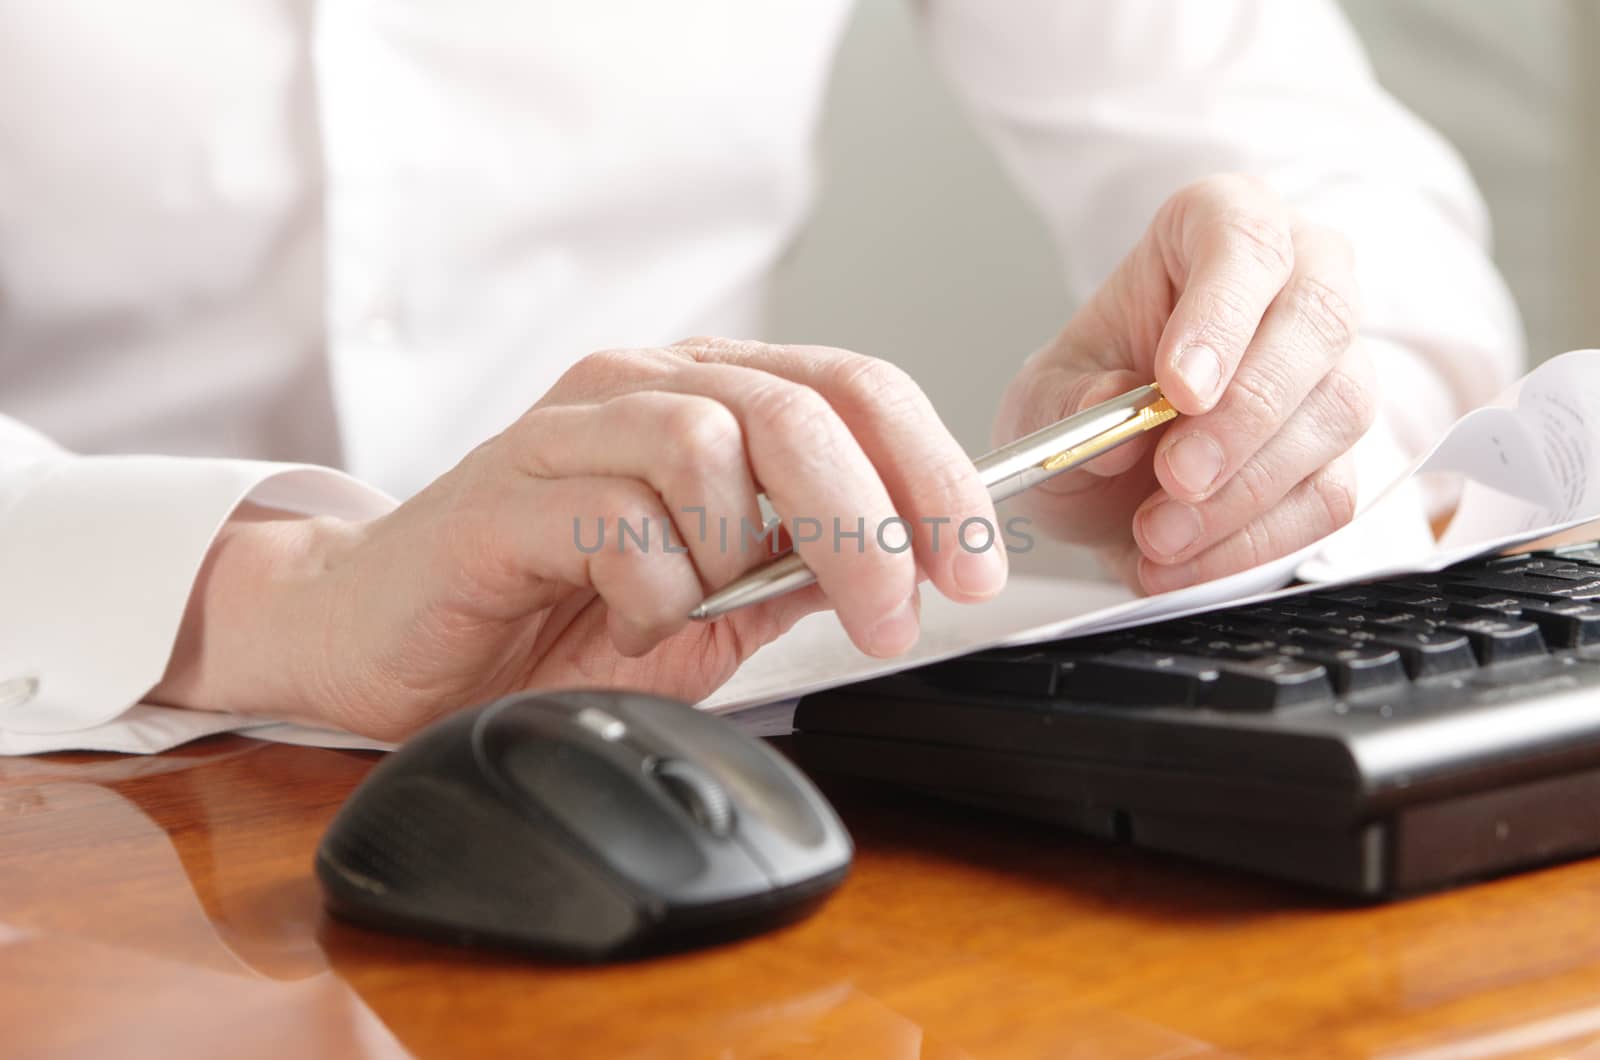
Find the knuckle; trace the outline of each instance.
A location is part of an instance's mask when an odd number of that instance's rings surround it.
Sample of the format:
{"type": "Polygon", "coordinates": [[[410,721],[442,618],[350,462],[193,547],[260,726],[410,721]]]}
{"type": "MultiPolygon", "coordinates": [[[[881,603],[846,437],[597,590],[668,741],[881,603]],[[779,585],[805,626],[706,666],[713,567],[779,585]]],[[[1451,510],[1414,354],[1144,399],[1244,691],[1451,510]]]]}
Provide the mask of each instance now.
{"type": "Polygon", "coordinates": [[[666,416],[660,436],[664,443],[664,470],[655,480],[665,497],[686,500],[703,495],[705,484],[714,480],[726,480],[733,469],[745,463],[742,426],[736,416],[724,406],[710,399],[692,398],[678,403],[666,416]]]}
{"type": "Polygon", "coordinates": [[[597,487],[596,506],[603,515],[615,520],[630,520],[635,527],[645,525],[643,521],[656,515],[659,507],[652,490],[637,481],[624,479],[606,479],[597,487]]]}
{"type": "Polygon", "coordinates": [[[1217,221],[1221,238],[1242,249],[1255,262],[1275,276],[1287,277],[1293,269],[1295,255],[1292,235],[1286,226],[1261,214],[1243,210],[1230,210],[1217,221]]]}
{"type": "Polygon", "coordinates": [[[843,357],[831,373],[833,386],[846,399],[859,406],[866,408],[903,407],[917,402],[921,395],[921,391],[908,373],[891,362],[861,355],[843,357]]]}
{"type": "Polygon", "coordinates": [[[644,359],[638,351],[623,349],[608,349],[589,354],[578,361],[563,374],[552,389],[553,393],[575,390],[581,393],[588,393],[613,385],[618,381],[640,372],[644,359]]]}
{"type": "Polygon", "coordinates": [[[1203,319],[1210,321],[1224,321],[1236,326],[1243,323],[1249,316],[1249,299],[1241,284],[1230,282],[1211,285],[1201,295],[1199,308],[1203,319]]]}
{"type": "MultiPolygon", "coordinates": [[[[981,481],[972,472],[970,463],[963,469],[960,462],[930,461],[914,468],[909,493],[899,508],[898,514],[906,519],[914,542],[932,525],[928,520],[948,519],[938,538],[939,552],[948,550],[947,538],[967,519],[982,519],[998,537],[997,516],[981,481]]],[[[973,541],[980,540],[975,529],[973,541]]]]}
{"type": "Polygon", "coordinates": [[[1249,299],[1242,287],[1235,282],[1208,284],[1203,291],[1196,291],[1196,315],[1199,322],[1197,339],[1216,349],[1223,350],[1244,346],[1254,322],[1249,299]]]}
{"type": "Polygon", "coordinates": [[[1255,566],[1275,558],[1279,553],[1275,536],[1264,518],[1249,523],[1238,532],[1238,550],[1241,561],[1233,565],[1237,570],[1255,566]]]}
{"type": "Polygon", "coordinates": [[[1378,408],[1377,395],[1367,380],[1358,377],[1340,367],[1335,367],[1325,378],[1321,386],[1330,407],[1329,416],[1335,426],[1342,429],[1343,436],[1352,441],[1366,433],[1376,419],[1378,408]]]}
{"type": "Polygon", "coordinates": [[[919,507],[952,513],[986,509],[979,499],[988,497],[981,482],[966,462],[935,460],[919,468],[915,477],[915,502],[919,507]]]}
{"type": "Polygon", "coordinates": [[[1350,522],[1356,511],[1356,489],[1354,480],[1344,467],[1336,465],[1326,469],[1315,477],[1312,485],[1319,505],[1326,516],[1329,530],[1336,529],[1350,522]]]}
{"type": "Polygon", "coordinates": [[[1320,348],[1338,353],[1346,349],[1354,340],[1359,324],[1354,301],[1334,286],[1315,277],[1303,276],[1290,286],[1291,308],[1296,319],[1309,330],[1320,348]]]}
{"type": "Polygon", "coordinates": [[[1256,365],[1251,372],[1237,374],[1228,389],[1227,397],[1229,418],[1240,426],[1247,437],[1261,440],[1271,435],[1282,420],[1287,388],[1279,373],[1261,365],[1256,365]]]}
{"type": "Polygon", "coordinates": [[[740,445],[742,432],[738,419],[726,407],[710,398],[690,398],[672,402],[672,407],[665,412],[660,434],[676,457],[697,462],[712,458],[740,445]]]}
{"type": "Polygon", "coordinates": [[[817,391],[806,386],[784,382],[775,382],[765,386],[751,399],[750,408],[757,421],[781,436],[803,437],[815,430],[820,421],[826,422],[831,416],[832,408],[817,391]]]}
{"type": "Polygon", "coordinates": [[[1250,519],[1263,514],[1281,497],[1283,490],[1276,488],[1272,475],[1260,460],[1249,460],[1234,475],[1238,497],[1250,519]]]}
{"type": "Polygon", "coordinates": [[[748,356],[767,348],[765,344],[758,341],[711,336],[696,336],[678,343],[696,362],[715,361],[728,356],[748,356]]]}

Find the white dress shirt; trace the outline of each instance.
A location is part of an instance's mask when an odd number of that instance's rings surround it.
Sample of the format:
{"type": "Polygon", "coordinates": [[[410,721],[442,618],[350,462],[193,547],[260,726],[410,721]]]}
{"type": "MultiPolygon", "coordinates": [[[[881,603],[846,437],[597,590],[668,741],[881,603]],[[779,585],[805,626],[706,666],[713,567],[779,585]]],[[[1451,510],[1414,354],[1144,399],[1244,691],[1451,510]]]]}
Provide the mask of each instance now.
{"type": "MultiPolygon", "coordinates": [[[[666,343],[694,333],[760,337],[762,292],[774,264],[804,222],[813,186],[813,135],[847,1],[644,0],[415,2],[231,0],[222,3],[0,0],[0,594],[0,754],[76,747],[145,750],[260,721],[136,705],[162,675],[190,585],[218,526],[243,497],[294,510],[368,519],[419,488],[526,409],[575,360],[600,348],[666,343]]],[[[1511,379],[1521,359],[1515,313],[1485,253],[1486,213],[1455,154],[1378,88],[1337,9],[1318,0],[922,0],[928,44],[1061,245],[1074,299],[1087,294],[1132,245],[1162,200],[1187,181],[1228,169],[1265,175],[1294,205],[1352,238],[1397,459],[1511,379]]]]}

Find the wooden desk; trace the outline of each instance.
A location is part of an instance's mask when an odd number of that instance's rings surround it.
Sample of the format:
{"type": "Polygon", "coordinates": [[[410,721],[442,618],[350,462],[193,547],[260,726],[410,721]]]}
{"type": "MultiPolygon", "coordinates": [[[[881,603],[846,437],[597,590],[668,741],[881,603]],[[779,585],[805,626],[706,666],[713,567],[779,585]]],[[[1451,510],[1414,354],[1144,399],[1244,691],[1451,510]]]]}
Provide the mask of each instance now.
{"type": "Polygon", "coordinates": [[[153,758],[77,755],[0,761],[0,1056],[305,1058],[515,1056],[657,1058],[955,1058],[1372,1056],[1420,1058],[1578,1055],[1584,1042],[1600,1042],[1600,859],[1385,907],[1345,908],[1298,889],[1084,841],[1029,823],[923,803],[866,787],[827,786],[860,846],[855,873],[817,917],[772,935],[710,951],[618,967],[560,967],[377,935],[327,919],[309,868],[315,843],[337,805],[370,768],[374,756],[264,744],[230,736],[153,758]]]}

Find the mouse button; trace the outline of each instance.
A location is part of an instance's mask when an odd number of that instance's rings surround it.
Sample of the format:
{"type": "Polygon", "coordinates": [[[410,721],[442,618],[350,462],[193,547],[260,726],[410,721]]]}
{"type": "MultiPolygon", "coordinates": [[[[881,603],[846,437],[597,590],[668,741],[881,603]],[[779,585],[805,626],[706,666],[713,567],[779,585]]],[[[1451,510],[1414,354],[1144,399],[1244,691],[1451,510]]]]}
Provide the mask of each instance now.
{"type": "Polygon", "coordinates": [[[809,796],[811,783],[770,746],[734,727],[731,722],[671,703],[650,701],[630,711],[630,721],[636,729],[648,727],[672,743],[675,757],[692,758],[713,776],[732,797],[736,806],[746,811],[745,822],[752,815],[764,821],[791,843],[813,848],[823,846],[829,838],[829,816],[809,796]]]}
{"type": "Polygon", "coordinates": [[[821,875],[843,868],[849,864],[853,855],[853,845],[842,823],[830,812],[830,826],[825,828],[819,842],[804,845],[793,842],[788,835],[766,826],[761,822],[752,827],[747,814],[740,830],[740,839],[765,868],[774,885],[780,887],[812,880],[821,875]]]}
{"type": "Polygon", "coordinates": [[[663,887],[676,886],[704,871],[706,859],[684,834],[686,828],[647,788],[643,777],[632,775],[622,763],[556,741],[523,739],[488,750],[495,765],[512,784],[574,836],[586,838],[596,854],[627,875],[663,887]]]}
{"type": "Polygon", "coordinates": [[[681,759],[664,759],[654,761],[652,772],[670,796],[676,801],[698,822],[716,837],[726,837],[732,829],[734,818],[733,806],[726,791],[700,767],[681,759]]]}

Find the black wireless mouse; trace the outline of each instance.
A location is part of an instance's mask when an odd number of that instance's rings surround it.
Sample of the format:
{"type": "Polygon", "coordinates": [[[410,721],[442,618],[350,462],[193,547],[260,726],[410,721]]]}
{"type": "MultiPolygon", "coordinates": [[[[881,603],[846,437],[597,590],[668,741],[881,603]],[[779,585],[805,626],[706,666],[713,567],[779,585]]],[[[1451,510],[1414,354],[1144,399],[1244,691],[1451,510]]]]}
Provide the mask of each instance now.
{"type": "Polygon", "coordinates": [[[742,936],[797,919],[815,908],[844,878],[853,852],[850,838],[830,806],[801,773],[771,747],[722,720],[671,700],[629,692],[573,691],[518,694],[438,721],[380,762],[340,809],[319,846],[314,863],[331,913],[368,925],[454,941],[526,948],[551,956],[599,960],[677,949],[742,936]]]}

